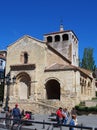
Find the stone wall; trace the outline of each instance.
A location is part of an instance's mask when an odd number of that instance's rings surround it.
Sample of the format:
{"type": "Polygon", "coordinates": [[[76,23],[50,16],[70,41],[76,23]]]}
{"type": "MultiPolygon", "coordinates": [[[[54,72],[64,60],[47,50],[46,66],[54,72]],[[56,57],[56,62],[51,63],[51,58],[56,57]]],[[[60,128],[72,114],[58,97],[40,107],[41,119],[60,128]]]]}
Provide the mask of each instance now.
{"type": "Polygon", "coordinates": [[[85,101],[85,106],[89,107],[96,106],[97,106],[97,101],[95,100],[91,100],[89,101],[85,101]]]}

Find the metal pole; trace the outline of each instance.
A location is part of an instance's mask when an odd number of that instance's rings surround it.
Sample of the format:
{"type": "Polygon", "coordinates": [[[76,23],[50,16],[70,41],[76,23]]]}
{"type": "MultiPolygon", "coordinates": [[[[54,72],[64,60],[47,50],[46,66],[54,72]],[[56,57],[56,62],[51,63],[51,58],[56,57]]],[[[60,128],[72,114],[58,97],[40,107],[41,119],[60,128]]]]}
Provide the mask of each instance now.
{"type": "Polygon", "coordinates": [[[45,127],[45,120],[43,120],[43,128],[42,129],[46,128],[45,127]]]}
{"type": "Polygon", "coordinates": [[[52,129],[51,130],[55,129],[54,128],[54,125],[52,123],[52,129]]]}
{"type": "Polygon", "coordinates": [[[7,89],[6,98],[5,107],[5,111],[8,111],[9,107],[8,108],[9,96],[9,82],[7,82],[7,89]]]}
{"type": "Polygon", "coordinates": [[[60,124],[60,130],[62,130],[62,126],[60,124]]]}
{"type": "Polygon", "coordinates": [[[81,122],[81,130],[82,130],[83,124],[81,122]]]}
{"type": "Polygon", "coordinates": [[[12,79],[13,79],[13,82],[11,82],[10,74],[9,72],[5,78],[5,80],[7,87],[6,97],[5,106],[5,111],[8,111],[9,107],[8,105],[9,101],[9,90],[10,84],[14,83],[12,84],[14,84],[16,79],[15,75],[12,79]]]}

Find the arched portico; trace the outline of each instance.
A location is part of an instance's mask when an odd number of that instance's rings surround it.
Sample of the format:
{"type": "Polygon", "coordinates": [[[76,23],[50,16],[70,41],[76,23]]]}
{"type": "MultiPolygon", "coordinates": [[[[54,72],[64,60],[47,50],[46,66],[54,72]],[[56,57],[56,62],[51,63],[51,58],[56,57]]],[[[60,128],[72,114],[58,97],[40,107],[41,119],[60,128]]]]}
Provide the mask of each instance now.
{"type": "Polygon", "coordinates": [[[60,100],[60,83],[55,79],[51,79],[47,81],[45,85],[46,91],[46,95],[47,99],[56,99],[60,100]]]}
{"type": "Polygon", "coordinates": [[[29,75],[27,73],[23,72],[21,73],[20,73],[16,76],[17,84],[15,88],[15,95],[20,99],[28,99],[30,97],[31,93],[31,79],[29,75]]]}

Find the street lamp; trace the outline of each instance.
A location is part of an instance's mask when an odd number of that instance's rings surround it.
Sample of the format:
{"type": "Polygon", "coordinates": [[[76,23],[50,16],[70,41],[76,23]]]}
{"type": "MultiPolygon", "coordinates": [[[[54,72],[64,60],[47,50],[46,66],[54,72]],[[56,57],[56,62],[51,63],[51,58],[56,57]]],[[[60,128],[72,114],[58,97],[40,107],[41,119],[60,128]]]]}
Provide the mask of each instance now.
{"type": "Polygon", "coordinates": [[[7,86],[6,96],[5,107],[4,106],[5,111],[8,111],[9,107],[8,108],[9,96],[9,87],[10,85],[15,83],[16,79],[15,75],[12,79],[12,83],[11,81],[10,74],[8,74],[5,78],[5,83],[7,86]]]}
{"type": "Polygon", "coordinates": [[[4,78],[2,77],[0,77],[0,105],[2,105],[3,99],[3,93],[2,93],[4,89],[4,78]]]}

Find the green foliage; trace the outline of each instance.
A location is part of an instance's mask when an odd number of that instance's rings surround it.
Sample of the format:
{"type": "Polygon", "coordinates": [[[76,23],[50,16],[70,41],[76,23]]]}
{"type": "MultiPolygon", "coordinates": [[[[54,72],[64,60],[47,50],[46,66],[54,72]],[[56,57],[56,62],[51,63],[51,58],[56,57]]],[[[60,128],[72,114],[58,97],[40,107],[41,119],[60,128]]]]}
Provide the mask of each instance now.
{"type": "Polygon", "coordinates": [[[97,111],[97,106],[95,107],[88,107],[88,111],[91,111],[89,112],[93,111],[97,111]]]}
{"type": "Polygon", "coordinates": [[[97,112],[97,106],[88,107],[84,106],[77,105],[76,107],[75,105],[76,110],[80,111],[89,112],[97,112]]]}
{"type": "Polygon", "coordinates": [[[96,68],[96,67],[93,55],[93,48],[85,48],[84,51],[83,57],[81,62],[80,60],[80,65],[79,63],[80,67],[81,67],[88,70],[94,71],[96,68]]]}
{"type": "Polygon", "coordinates": [[[79,110],[79,107],[81,106],[77,105],[75,107],[76,110],[79,110]]]}
{"type": "Polygon", "coordinates": [[[85,106],[85,101],[81,101],[79,105],[81,106],[85,106]]]}
{"type": "Polygon", "coordinates": [[[87,111],[87,109],[89,108],[85,107],[78,105],[79,106],[75,106],[76,110],[81,111],[87,111]]]}
{"type": "Polygon", "coordinates": [[[91,99],[93,100],[97,100],[97,97],[93,98],[91,99]]]}

